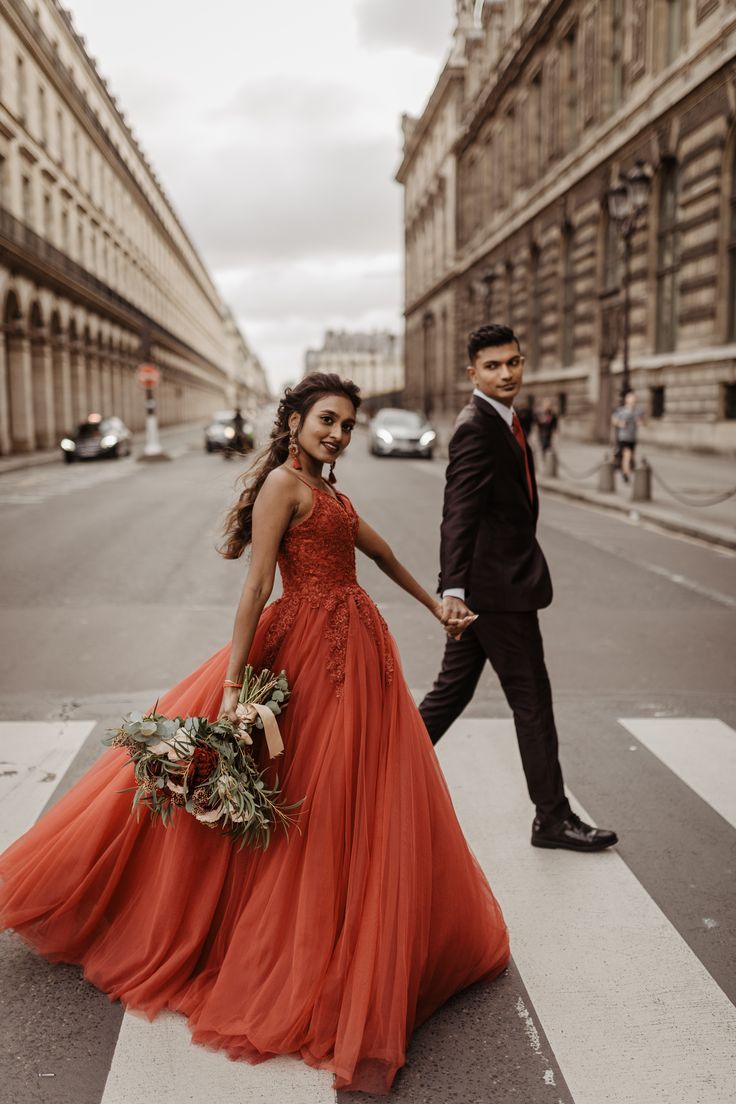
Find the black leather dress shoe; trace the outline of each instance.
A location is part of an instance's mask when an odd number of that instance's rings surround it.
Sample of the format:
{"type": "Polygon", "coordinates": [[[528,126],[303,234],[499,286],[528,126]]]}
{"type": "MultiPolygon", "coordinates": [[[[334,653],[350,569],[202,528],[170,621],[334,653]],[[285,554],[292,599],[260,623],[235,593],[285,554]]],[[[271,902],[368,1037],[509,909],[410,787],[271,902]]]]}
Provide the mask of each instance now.
{"type": "Polygon", "coordinates": [[[579,851],[600,851],[618,843],[617,833],[609,830],[595,828],[585,823],[573,812],[567,818],[553,825],[543,825],[537,816],[533,823],[531,841],[532,845],[541,848],[562,848],[579,851]]]}

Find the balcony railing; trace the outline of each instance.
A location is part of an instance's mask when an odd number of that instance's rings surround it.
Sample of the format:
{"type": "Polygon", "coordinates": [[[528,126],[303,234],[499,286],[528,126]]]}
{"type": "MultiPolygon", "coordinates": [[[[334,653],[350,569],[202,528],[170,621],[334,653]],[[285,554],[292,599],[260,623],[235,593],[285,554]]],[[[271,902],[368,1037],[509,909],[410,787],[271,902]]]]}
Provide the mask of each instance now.
{"type": "Polygon", "coordinates": [[[138,331],[152,340],[160,340],[192,355],[195,359],[219,372],[219,368],[182,339],[167,329],[111,287],[43,238],[6,209],[0,205],[0,247],[9,245],[21,261],[36,269],[40,263],[63,285],[67,282],[75,284],[116,309],[117,313],[123,312],[138,331]]]}

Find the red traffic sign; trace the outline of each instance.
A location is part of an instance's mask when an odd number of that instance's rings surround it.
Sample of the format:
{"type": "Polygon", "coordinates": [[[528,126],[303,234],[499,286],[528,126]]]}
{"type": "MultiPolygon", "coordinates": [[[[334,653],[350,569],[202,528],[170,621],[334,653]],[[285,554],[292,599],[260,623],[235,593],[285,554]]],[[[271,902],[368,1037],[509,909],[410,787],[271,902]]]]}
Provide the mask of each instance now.
{"type": "Polygon", "coordinates": [[[161,376],[160,370],[154,364],[148,363],[143,363],[138,366],[136,374],[137,381],[143,388],[154,388],[158,386],[161,376]]]}

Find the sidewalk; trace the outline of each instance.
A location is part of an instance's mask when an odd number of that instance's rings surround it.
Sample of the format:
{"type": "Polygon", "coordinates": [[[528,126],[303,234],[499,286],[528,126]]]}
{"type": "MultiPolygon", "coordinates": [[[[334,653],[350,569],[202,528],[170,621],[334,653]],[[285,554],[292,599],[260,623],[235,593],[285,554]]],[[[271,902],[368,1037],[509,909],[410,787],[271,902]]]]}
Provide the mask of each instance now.
{"type": "Polygon", "coordinates": [[[736,463],[733,459],[658,448],[651,445],[640,445],[637,450],[637,463],[646,459],[652,470],[652,499],[648,502],[632,502],[632,484],[624,484],[619,472],[615,474],[615,491],[606,493],[598,491],[598,464],[612,451],[604,445],[584,443],[559,437],[555,444],[558,460],[558,478],[551,478],[544,473],[539,452],[534,441],[539,486],[542,490],[587,502],[603,508],[624,512],[672,530],[736,550],[736,463]],[[729,491],[731,496],[719,504],[699,505],[729,491]]]}
{"type": "MultiPolygon", "coordinates": [[[[199,419],[193,422],[158,429],[163,449],[174,458],[193,448],[202,446],[203,438],[203,429],[206,419],[199,419]]],[[[24,469],[62,462],[62,450],[58,448],[43,450],[0,457],[0,475],[24,469]]],[[[136,460],[142,452],[145,441],[145,430],[133,433],[134,456],[136,460]]]]}

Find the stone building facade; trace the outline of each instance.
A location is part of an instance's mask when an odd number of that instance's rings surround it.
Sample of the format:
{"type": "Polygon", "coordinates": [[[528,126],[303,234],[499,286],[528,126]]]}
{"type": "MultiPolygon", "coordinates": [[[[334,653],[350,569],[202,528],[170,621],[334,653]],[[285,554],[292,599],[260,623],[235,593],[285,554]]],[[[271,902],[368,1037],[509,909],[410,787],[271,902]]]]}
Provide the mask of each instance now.
{"type": "Polygon", "coordinates": [[[402,391],[404,386],[404,371],[401,339],[388,331],[376,331],[365,333],[328,330],[325,334],[322,349],[308,350],[305,355],[305,373],[316,371],[337,374],[342,377],[352,379],[360,388],[364,399],[368,400],[383,396],[396,395],[402,391]]]}
{"type": "Polygon", "coordinates": [[[0,13],[0,429],[0,454],[49,447],[92,411],[119,415],[135,430],[145,423],[143,393],[135,382],[135,369],[142,359],[154,362],[163,374],[157,397],[163,425],[203,416],[235,399],[238,390],[267,392],[263,370],[236,325],[111,94],[58,0],[4,0],[0,13]]]}
{"type": "Polygon", "coordinates": [[[475,9],[459,0],[454,49],[420,118],[404,121],[404,157],[397,177],[405,189],[406,270],[407,402],[453,415],[467,394],[465,340],[468,330],[485,321],[507,321],[519,333],[527,359],[526,390],[536,400],[550,396],[564,414],[567,432],[605,440],[622,372],[622,244],[619,226],[609,217],[607,195],[621,175],[643,161],[651,174],[650,196],[632,241],[630,339],[631,380],[650,415],[644,438],[682,447],[736,450],[736,7],[725,0],[492,0],[475,9]],[[441,217],[446,228],[445,253],[427,244],[425,227],[441,217]]]}

